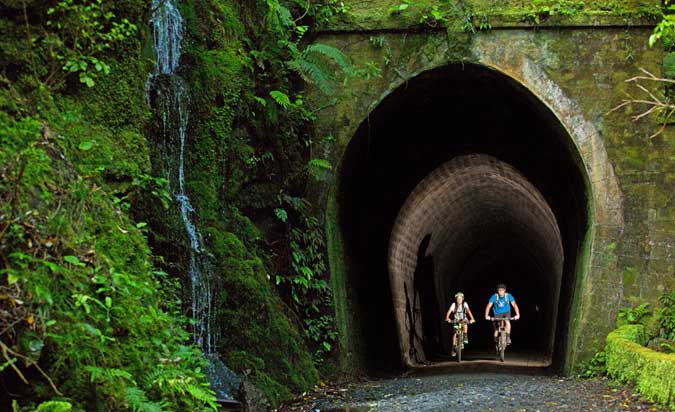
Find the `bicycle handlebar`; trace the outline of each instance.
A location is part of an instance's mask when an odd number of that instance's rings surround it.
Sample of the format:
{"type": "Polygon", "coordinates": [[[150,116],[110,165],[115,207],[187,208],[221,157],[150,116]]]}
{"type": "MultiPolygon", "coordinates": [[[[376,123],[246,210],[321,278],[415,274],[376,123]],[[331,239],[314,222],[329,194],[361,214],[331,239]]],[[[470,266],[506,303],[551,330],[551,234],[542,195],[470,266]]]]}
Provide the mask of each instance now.
{"type": "Polygon", "coordinates": [[[471,323],[471,321],[467,319],[468,320],[464,320],[458,321],[454,320],[448,321],[448,323],[454,326],[457,326],[463,324],[470,325],[471,323]]]}
{"type": "Polygon", "coordinates": [[[502,318],[490,317],[490,321],[494,321],[507,320],[512,321],[519,320],[514,317],[504,318],[502,318]]]}

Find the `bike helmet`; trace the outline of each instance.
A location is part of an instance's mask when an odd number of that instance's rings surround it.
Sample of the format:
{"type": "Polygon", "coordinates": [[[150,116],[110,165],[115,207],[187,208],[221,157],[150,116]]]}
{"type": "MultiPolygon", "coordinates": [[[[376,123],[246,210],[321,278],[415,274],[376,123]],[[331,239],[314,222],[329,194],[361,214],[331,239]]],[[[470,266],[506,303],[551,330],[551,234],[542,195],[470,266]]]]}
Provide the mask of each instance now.
{"type": "Polygon", "coordinates": [[[454,295],[455,299],[460,296],[463,298],[464,298],[464,294],[461,292],[459,292],[454,295]]]}
{"type": "Polygon", "coordinates": [[[502,289],[500,288],[506,289],[506,285],[503,283],[499,283],[496,285],[496,289],[502,289]]]}

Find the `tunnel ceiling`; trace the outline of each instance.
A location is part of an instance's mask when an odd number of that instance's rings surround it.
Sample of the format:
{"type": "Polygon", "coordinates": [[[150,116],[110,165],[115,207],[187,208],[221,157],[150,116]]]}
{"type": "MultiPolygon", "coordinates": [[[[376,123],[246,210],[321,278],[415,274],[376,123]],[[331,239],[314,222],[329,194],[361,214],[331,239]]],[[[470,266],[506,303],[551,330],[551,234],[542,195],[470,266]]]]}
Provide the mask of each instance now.
{"type": "MultiPolygon", "coordinates": [[[[340,169],[340,184],[338,194],[339,218],[348,268],[347,279],[358,335],[375,368],[397,363],[402,357],[393,306],[406,303],[393,301],[388,265],[389,247],[395,223],[411,193],[425,190],[422,182],[437,169],[443,173],[457,166],[452,160],[462,156],[479,154],[480,165],[461,169],[462,177],[453,181],[481,181],[479,187],[438,191],[436,206],[420,209],[414,217],[426,223],[410,224],[402,235],[412,237],[425,233],[428,224],[437,230],[428,240],[435,272],[464,272],[461,277],[434,276],[434,288],[441,289],[462,287],[474,294],[466,279],[479,278],[489,292],[493,285],[487,285],[497,273],[512,276],[499,268],[510,267],[514,272],[537,273],[561,264],[559,306],[537,312],[540,318],[546,310],[557,312],[556,341],[565,342],[571,292],[574,288],[576,258],[587,229],[587,194],[581,161],[568,135],[554,115],[524,87],[502,74],[481,66],[466,63],[448,66],[423,73],[402,85],[386,97],[361,125],[345,151],[340,169]],[[553,246],[557,235],[553,222],[557,223],[558,243],[562,248],[562,258],[553,246]],[[479,177],[485,168],[496,168],[489,177],[479,177]],[[453,207],[433,212],[443,202],[453,207]]],[[[536,288],[549,290],[547,276],[515,281],[511,292],[527,306],[541,308],[542,302],[527,302],[527,296],[537,295],[536,288]]],[[[488,296],[476,290],[473,305],[479,316],[488,296]]],[[[445,305],[446,294],[435,293],[438,308],[445,305]]],[[[395,252],[408,255],[418,252],[419,246],[395,252]]],[[[554,348],[558,361],[563,351],[562,344],[554,348]]]]}

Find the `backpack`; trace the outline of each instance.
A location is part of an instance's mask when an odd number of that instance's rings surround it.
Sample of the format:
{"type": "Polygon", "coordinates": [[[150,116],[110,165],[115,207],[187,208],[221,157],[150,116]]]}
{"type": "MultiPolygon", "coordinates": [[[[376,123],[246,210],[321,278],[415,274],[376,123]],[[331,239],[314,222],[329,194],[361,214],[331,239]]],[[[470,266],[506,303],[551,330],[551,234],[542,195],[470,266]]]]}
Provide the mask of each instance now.
{"type": "MultiPolygon", "coordinates": [[[[510,295],[509,293],[505,293],[505,296],[506,302],[509,306],[510,304],[510,295]]],[[[499,297],[497,293],[494,293],[495,300],[496,302],[499,298],[499,297]]]]}

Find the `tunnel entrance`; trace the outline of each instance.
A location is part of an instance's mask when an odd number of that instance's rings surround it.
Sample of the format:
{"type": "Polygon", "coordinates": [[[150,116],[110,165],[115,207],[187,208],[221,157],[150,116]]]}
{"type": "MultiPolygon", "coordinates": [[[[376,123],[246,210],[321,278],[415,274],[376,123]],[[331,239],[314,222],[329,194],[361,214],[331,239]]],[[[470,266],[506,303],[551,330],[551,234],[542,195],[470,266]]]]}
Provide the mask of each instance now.
{"type": "Polygon", "coordinates": [[[347,148],[342,161],[337,196],[339,228],[343,241],[347,285],[355,332],[370,367],[377,370],[443,359],[450,351],[450,327],[442,320],[457,290],[463,291],[478,323],[471,328],[468,352],[492,348],[490,323],[483,320],[484,308],[498,281],[505,282],[521,308],[522,320],[514,325],[512,350],[538,355],[555,368],[562,368],[567,347],[568,329],[582,244],[588,231],[589,198],[583,164],[573,142],[554,114],[525,87],[503,74],[483,66],[465,63],[450,65],[422,73],[389,94],[361,125],[347,148]]]}

